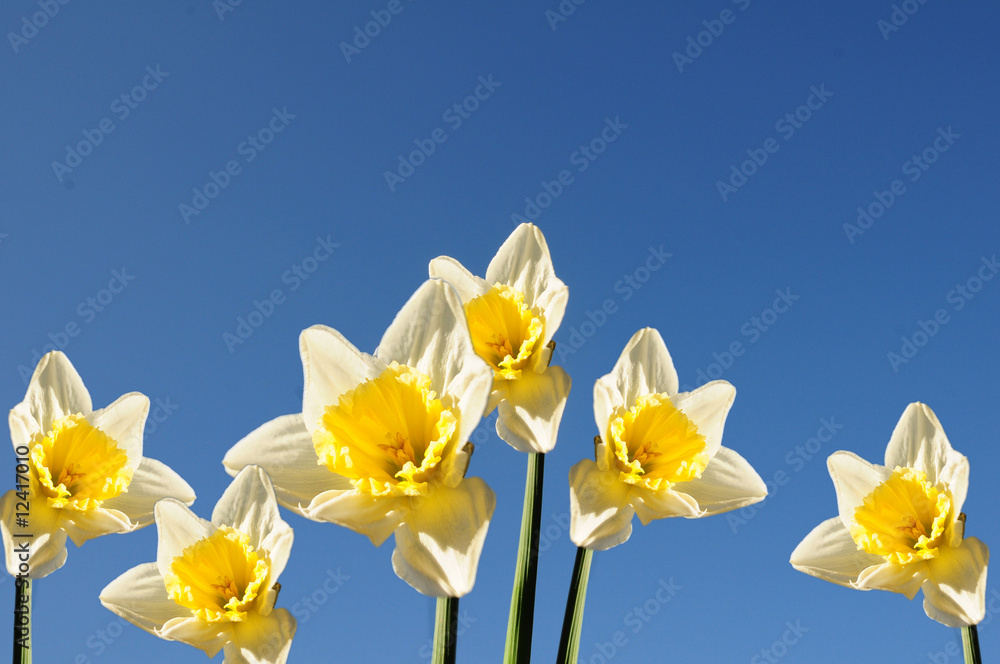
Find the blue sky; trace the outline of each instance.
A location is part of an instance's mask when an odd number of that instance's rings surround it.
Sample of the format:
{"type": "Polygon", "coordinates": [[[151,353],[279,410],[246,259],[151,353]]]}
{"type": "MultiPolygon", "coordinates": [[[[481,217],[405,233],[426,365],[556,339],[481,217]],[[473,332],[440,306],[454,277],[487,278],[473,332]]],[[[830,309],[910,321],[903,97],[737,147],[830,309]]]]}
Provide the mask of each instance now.
{"type": "MultiPolygon", "coordinates": [[[[547,456],[534,658],[554,659],[575,548],[566,534],[569,467],[593,452],[592,387],[639,327],[659,328],[684,385],[722,376],[738,388],[723,442],[746,457],[772,486],[772,496],[755,510],[694,521],[674,519],[637,527],[627,544],[595,555],[581,644],[581,662],[621,661],[760,662],[882,661],[957,662],[958,633],[925,618],[919,599],[844,589],[794,571],[786,560],[803,535],[837,510],[824,458],[842,448],[877,462],[905,405],[920,400],[934,408],[954,446],[972,461],[967,533],[1000,544],[995,486],[1000,303],[996,109],[997,6],[986,2],[767,3],[751,0],[680,3],[541,2],[533,3],[303,2],[292,7],[255,0],[101,3],[12,0],[0,8],[0,145],[0,312],[0,404],[18,404],[39,352],[61,345],[101,407],[133,389],[149,395],[163,420],[147,427],[146,453],[179,471],[199,494],[193,509],[205,518],[229,481],[220,464],[225,450],[266,420],[301,410],[302,378],[296,336],[310,324],[327,323],[369,353],[437,255],[453,255],[479,275],[520,218],[531,219],[546,233],[557,274],[571,289],[556,360],[574,379],[556,449],[547,456]],[[276,290],[273,309],[241,344],[228,337],[276,290]]],[[[377,550],[359,534],[287,514],[297,536],[278,602],[300,615],[291,661],[428,662],[434,605],[391,573],[391,541],[377,550]]],[[[204,661],[200,652],[123,625],[96,600],[100,589],[126,569],[155,558],[155,529],[90,541],[36,588],[36,661],[86,663],[204,661]]],[[[499,495],[475,590],[461,602],[460,662],[496,662],[502,653],[527,460],[497,438],[488,419],[468,473],[484,477],[499,495]]],[[[981,627],[984,656],[1000,652],[1000,627],[981,627]]],[[[989,581],[991,606],[1000,610],[1000,587],[989,581]]]]}

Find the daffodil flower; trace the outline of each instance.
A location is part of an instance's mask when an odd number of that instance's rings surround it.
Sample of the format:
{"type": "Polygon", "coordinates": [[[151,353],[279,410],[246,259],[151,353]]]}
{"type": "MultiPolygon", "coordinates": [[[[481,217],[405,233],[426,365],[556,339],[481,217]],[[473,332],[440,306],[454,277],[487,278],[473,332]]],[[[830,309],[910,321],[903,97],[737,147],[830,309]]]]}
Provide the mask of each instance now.
{"type": "Polygon", "coordinates": [[[820,524],[797,546],[790,559],[797,570],[838,584],[862,590],[880,589],[900,593],[912,600],[922,588],[926,615],[950,627],[974,626],[984,618],[988,547],[976,538],[965,538],[961,512],[968,488],[969,465],[967,458],[952,448],[934,412],[921,402],[908,405],[894,430],[885,453],[885,466],[872,464],[850,452],[838,451],[829,457],[828,466],[837,494],[839,515],[820,524]]]}
{"type": "Polygon", "coordinates": [[[533,224],[520,224],[502,245],[488,266],[485,279],[475,276],[454,259],[442,256],[431,260],[429,268],[430,277],[443,278],[454,286],[460,295],[467,318],[475,350],[492,367],[494,378],[487,413],[499,406],[496,429],[499,436],[518,451],[547,453],[555,447],[558,428],[571,384],[570,378],[560,366],[549,366],[553,349],[550,343],[563,318],[568,299],[568,288],[555,275],[548,247],[541,231],[533,224]]]}
{"type": "Polygon", "coordinates": [[[481,478],[464,478],[473,448],[467,441],[480,419],[489,396],[492,371],[475,353],[458,296],[444,281],[432,280],[424,283],[397,314],[373,356],[359,351],[337,331],[324,326],[314,326],[301,333],[300,347],[305,379],[303,414],[280,417],[260,427],[234,446],[222,461],[230,474],[253,462],[269,471],[279,503],[307,518],[339,524],[365,535],[377,546],[395,533],[394,569],[401,578],[422,593],[439,597],[459,597],[472,590],[480,554],[496,501],[492,491],[481,478]]]}
{"type": "Polygon", "coordinates": [[[224,648],[226,664],[280,664],[286,661],[297,622],[286,609],[274,609],[279,587],[276,583],[289,558],[294,531],[280,517],[271,482],[263,469],[248,466],[235,478],[217,503],[210,522],[198,517],[181,502],[170,498],[158,502],[155,509],[158,537],[156,561],[134,567],[110,583],[100,594],[100,601],[108,609],[157,637],[183,642],[201,649],[211,658],[224,648]]]}
{"type": "Polygon", "coordinates": [[[143,457],[143,431],[149,408],[149,398],[137,392],[126,394],[108,406],[94,412],[91,397],[78,373],[64,354],[56,351],[46,354],[35,369],[24,400],[10,411],[9,424],[21,481],[26,480],[27,493],[10,490],[0,500],[0,533],[3,539],[8,573],[14,575],[26,571],[29,578],[42,578],[65,564],[67,535],[77,546],[94,537],[110,533],[126,533],[153,522],[154,503],[169,495],[189,504],[196,498],[192,489],[180,476],[159,461],[143,457]],[[22,557],[26,542],[30,553],[26,562],[22,557]]]}
{"type": "Polygon", "coordinates": [[[570,470],[571,516],[570,536],[577,546],[600,551],[622,543],[629,539],[633,514],[645,525],[655,519],[676,516],[695,518],[716,514],[758,502],[766,496],[766,486],[751,465],[737,453],[721,445],[724,424],[736,391],[727,381],[713,381],[691,392],[678,393],[678,378],[666,346],[656,329],[646,328],[633,335],[610,373],[597,380],[594,390],[594,412],[600,435],[595,439],[596,461],[582,460],[570,470]]]}

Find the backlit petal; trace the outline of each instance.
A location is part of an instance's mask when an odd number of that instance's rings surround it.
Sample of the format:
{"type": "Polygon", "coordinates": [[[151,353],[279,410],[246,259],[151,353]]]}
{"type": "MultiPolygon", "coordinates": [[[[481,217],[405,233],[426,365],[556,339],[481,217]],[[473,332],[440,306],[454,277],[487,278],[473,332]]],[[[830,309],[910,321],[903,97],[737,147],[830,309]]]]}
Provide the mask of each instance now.
{"type": "Polygon", "coordinates": [[[455,259],[446,256],[442,256],[429,261],[429,277],[442,279],[452,285],[458,293],[463,304],[486,293],[489,289],[489,285],[485,280],[474,275],[455,259]]]}
{"type": "Polygon", "coordinates": [[[27,541],[29,545],[30,557],[28,563],[31,577],[35,579],[41,578],[62,567],[67,558],[66,533],[60,529],[58,511],[47,507],[44,501],[34,501],[31,506],[29,529],[34,538],[14,537],[15,534],[25,534],[25,529],[16,527],[15,517],[17,512],[23,511],[23,503],[19,510],[16,505],[20,501],[14,490],[9,490],[0,499],[0,534],[4,544],[6,568],[11,575],[18,575],[21,561],[15,551],[15,547],[27,541]]]}
{"type": "Polygon", "coordinates": [[[167,596],[164,580],[155,563],[151,562],[134,567],[118,577],[104,588],[100,594],[100,601],[106,608],[150,633],[155,633],[167,622],[173,619],[190,617],[190,610],[177,604],[167,596]]]}
{"type": "Polygon", "coordinates": [[[923,587],[925,611],[929,617],[951,627],[960,627],[979,623],[984,619],[986,608],[985,604],[987,572],[989,553],[988,547],[976,538],[966,538],[960,547],[944,549],[938,556],[927,562],[928,574],[923,587]]]}
{"type": "Polygon", "coordinates": [[[150,405],[149,398],[139,392],[132,392],[121,397],[107,407],[86,415],[86,418],[91,425],[102,430],[105,434],[114,440],[118,447],[125,452],[129,460],[129,467],[134,471],[139,464],[143,454],[143,432],[150,405]]]}
{"type": "Polygon", "coordinates": [[[169,572],[169,567],[174,558],[181,555],[184,550],[199,540],[212,534],[216,528],[210,522],[198,517],[180,501],[170,498],[159,501],[155,507],[154,512],[158,532],[157,565],[162,576],[169,572]]]}
{"type": "Polygon", "coordinates": [[[310,433],[316,429],[326,406],[337,403],[339,397],[365,380],[378,376],[385,368],[385,363],[360,351],[336,330],[322,325],[315,325],[303,331],[300,335],[299,344],[304,376],[303,410],[302,415],[304,424],[310,433]]]}
{"type": "Polygon", "coordinates": [[[939,473],[951,460],[954,464],[955,459],[951,458],[955,453],[950,444],[939,421],[931,409],[923,403],[916,402],[908,405],[893,431],[885,453],[885,465],[891,469],[897,466],[913,468],[924,471],[931,484],[937,484],[939,473]]]}
{"type": "Polygon", "coordinates": [[[601,471],[593,460],[586,459],[572,466],[569,474],[570,492],[571,539],[578,546],[596,550],[605,550],[627,541],[632,531],[631,521],[635,512],[629,501],[629,486],[617,480],[617,472],[601,471]]]}
{"type": "Polygon", "coordinates": [[[686,494],[696,501],[700,516],[707,516],[736,509],[759,502],[767,496],[767,487],[761,478],[749,463],[736,452],[726,447],[720,447],[699,478],[675,485],[675,491],[686,494]]]}
{"type": "Polygon", "coordinates": [[[54,421],[65,416],[77,413],[87,414],[93,410],[90,396],[81,378],[66,356],[61,351],[52,351],[43,356],[36,368],[30,381],[24,401],[27,405],[32,418],[38,423],[41,431],[46,432],[50,430],[54,421]]]}
{"type": "Polygon", "coordinates": [[[288,525],[281,519],[270,480],[264,470],[258,466],[246,466],[226,489],[214,508],[212,515],[212,524],[231,526],[249,536],[251,545],[255,548],[260,548],[261,544],[272,531],[289,529],[288,525]]]}
{"type": "Polygon", "coordinates": [[[545,342],[552,336],[563,318],[568,294],[565,284],[556,277],[547,244],[541,230],[532,224],[520,224],[501,246],[487,268],[485,279],[490,284],[501,283],[512,287],[524,294],[526,301],[530,307],[538,306],[543,307],[547,322],[545,342]]]}
{"type": "Polygon", "coordinates": [[[102,506],[108,509],[117,510],[125,514],[140,527],[153,523],[155,502],[171,496],[188,505],[192,504],[195,499],[194,491],[183,478],[163,463],[151,458],[143,458],[134,473],[126,492],[104,501],[102,506]]]}
{"type": "Polygon", "coordinates": [[[243,438],[226,453],[223,463],[227,472],[234,476],[246,465],[255,464],[263,468],[271,478],[274,492],[279,504],[302,515],[304,508],[310,504],[317,495],[332,490],[350,490],[352,486],[347,478],[332,472],[325,466],[319,464],[311,434],[305,427],[302,415],[294,414],[279,417],[266,423],[243,438]]]}
{"type": "Polygon", "coordinates": [[[622,396],[622,403],[627,407],[631,407],[639,396],[656,393],[663,393],[672,396],[678,393],[678,377],[669,353],[658,331],[652,328],[645,328],[635,333],[624,348],[611,373],[604,377],[602,381],[608,380],[622,396]]]}
{"type": "Polygon", "coordinates": [[[719,380],[708,383],[691,392],[679,394],[672,398],[674,405],[692,420],[697,427],[699,433],[705,437],[707,451],[710,457],[715,455],[721,444],[725,422],[729,411],[735,399],[736,390],[729,382],[719,380]]]}
{"type": "Polygon", "coordinates": [[[507,382],[506,400],[500,403],[496,429],[499,436],[518,451],[548,453],[555,447],[558,429],[571,385],[570,376],[560,367],[554,366],[539,374],[528,371],[523,372],[520,378],[507,382]]]}
{"type": "Polygon", "coordinates": [[[840,518],[844,526],[849,529],[854,519],[855,510],[863,503],[865,498],[881,483],[887,480],[891,474],[891,469],[869,463],[852,452],[839,451],[832,454],[828,459],[827,465],[835,487],[840,518]]]}
{"type": "Polygon", "coordinates": [[[319,495],[303,511],[303,516],[316,521],[324,521],[344,526],[366,536],[378,547],[395,531],[408,512],[408,499],[377,497],[352,489],[344,491],[329,491],[319,495]]]}
{"type": "Polygon", "coordinates": [[[234,625],[234,642],[225,645],[225,664],[283,664],[287,660],[293,637],[296,630],[296,621],[286,609],[279,609],[265,616],[255,615],[248,620],[234,625]]]}
{"type": "Polygon", "coordinates": [[[839,517],[834,517],[823,522],[811,531],[793,551],[790,561],[793,567],[802,572],[841,585],[851,587],[861,574],[868,568],[882,564],[884,560],[880,557],[860,550],[839,517]]]}
{"type": "Polygon", "coordinates": [[[478,563],[495,505],[495,493],[479,478],[468,478],[456,488],[440,487],[434,490],[417,505],[396,532],[396,548],[393,555],[393,566],[397,575],[423,594],[439,597],[461,597],[471,591],[475,582],[478,563]]]}

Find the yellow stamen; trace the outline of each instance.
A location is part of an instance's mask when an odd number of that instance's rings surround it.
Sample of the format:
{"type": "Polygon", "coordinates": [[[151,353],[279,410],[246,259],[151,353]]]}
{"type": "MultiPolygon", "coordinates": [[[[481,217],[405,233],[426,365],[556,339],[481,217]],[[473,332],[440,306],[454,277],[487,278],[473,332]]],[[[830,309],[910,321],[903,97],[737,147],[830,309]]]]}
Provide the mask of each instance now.
{"type": "Polygon", "coordinates": [[[608,429],[607,464],[618,469],[621,481],[655,490],[668,489],[675,484],[700,477],[709,461],[705,437],[699,433],[696,425],[682,412],[676,408],[666,394],[658,393],[638,397],[634,406],[627,410],[620,406],[610,420],[608,429]]]}
{"type": "Polygon", "coordinates": [[[73,414],[54,421],[50,432],[44,436],[39,435],[31,442],[30,453],[31,464],[38,479],[38,490],[51,507],[85,511],[98,508],[104,500],[118,496],[128,488],[133,472],[128,463],[128,456],[111,437],[92,425],[80,414],[73,414]]]}
{"type": "Polygon", "coordinates": [[[383,373],[344,394],[336,405],[327,406],[313,438],[318,461],[332,471],[350,478],[357,488],[372,495],[418,495],[424,492],[440,471],[443,459],[454,454],[457,448],[458,414],[444,406],[431,387],[431,378],[411,368],[393,362],[383,373]]]}
{"type": "Polygon", "coordinates": [[[270,572],[270,558],[262,551],[258,551],[250,544],[249,536],[229,526],[220,526],[215,533],[194,543],[173,559],[168,573],[163,576],[168,597],[192,611],[193,615],[208,622],[232,621],[237,622],[244,620],[267,585],[270,572]]]}
{"type": "Polygon", "coordinates": [[[887,561],[901,564],[933,558],[937,553],[951,522],[952,497],[948,490],[936,488],[929,483],[924,472],[914,469],[897,467],[886,481],[878,485],[855,511],[851,534],[859,549],[884,557],[887,561]]]}
{"type": "Polygon", "coordinates": [[[495,284],[483,295],[470,300],[464,307],[476,353],[492,366],[496,378],[511,380],[519,378],[522,370],[533,367],[542,349],[542,337],[544,330],[544,315],[538,310],[528,308],[524,302],[525,296],[519,291],[503,284],[495,284]]]}

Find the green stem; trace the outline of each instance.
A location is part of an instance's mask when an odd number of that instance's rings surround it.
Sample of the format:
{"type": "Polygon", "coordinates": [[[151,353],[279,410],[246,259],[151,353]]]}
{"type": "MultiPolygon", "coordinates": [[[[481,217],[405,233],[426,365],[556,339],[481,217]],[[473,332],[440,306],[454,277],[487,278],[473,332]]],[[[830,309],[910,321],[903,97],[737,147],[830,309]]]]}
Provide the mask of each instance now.
{"type": "Polygon", "coordinates": [[[503,664],[528,664],[530,660],[537,573],[537,564],[542,497],[544,460],[544,453],[528,453],[528,460],[520,538],[510,610],[503,664]]]}
{"type": "Polygon", "coordinates": [[[31,597],[33,590],[30,580],[15,577],[15,597],[13,619],[13,664],[31,664],[30,636],[31,628],[31,597]]]}
{"type": "Polygon", "coordinates": [[[557,664],[575,664],[577,660],[583,619],[585,602],[593,551],[579,546],[577,552],[567,602],[566,610],[557,658],[557,664]]]}
{"type": "Polygon", "coordinates": [[[432,664],[454,664],[456,660],[457,630],[458,607],[459,599],[451,597],[439,597],[437,600],[434,637],[432,657],[432,664]]]}
{"type": "Polygon", "coordinates": [[[974,624],[961,629],[965,662],[968,664],[981,664],[981,658],[977,628],[974,624]]]}

